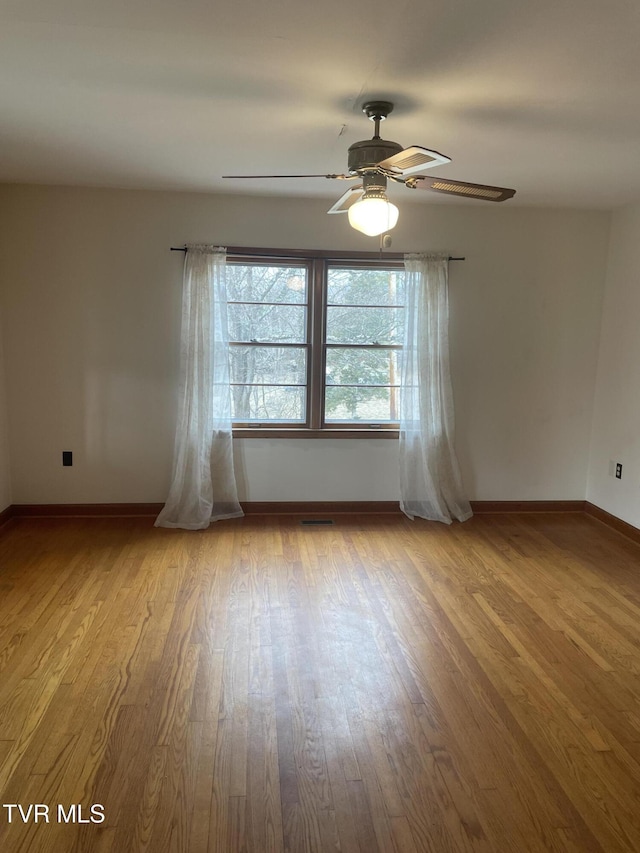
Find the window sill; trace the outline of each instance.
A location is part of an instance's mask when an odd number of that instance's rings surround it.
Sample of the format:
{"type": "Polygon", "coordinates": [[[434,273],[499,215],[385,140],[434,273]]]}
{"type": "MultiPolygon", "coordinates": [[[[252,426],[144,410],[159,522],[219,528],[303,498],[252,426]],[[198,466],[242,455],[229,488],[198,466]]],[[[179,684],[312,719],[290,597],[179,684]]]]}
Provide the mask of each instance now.
{"type": "Polygon", "coordinates": [[[234,438],[255,438],[316,439],[328,438],[335,439],[369,439],[374,438],[399,439],[399,430],[387,428],[381,429],[361,429],[339,428],[335,429],[329,428],[322,429],[269,427],[271,428],[233,428],[232,433],[234,438]]]}

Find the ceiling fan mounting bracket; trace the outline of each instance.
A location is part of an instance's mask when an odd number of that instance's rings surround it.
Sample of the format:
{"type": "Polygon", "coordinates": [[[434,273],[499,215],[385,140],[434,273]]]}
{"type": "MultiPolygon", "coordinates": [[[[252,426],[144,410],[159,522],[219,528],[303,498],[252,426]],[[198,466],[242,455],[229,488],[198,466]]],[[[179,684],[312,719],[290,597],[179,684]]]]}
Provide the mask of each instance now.
{"type": "Polygon", "coordinates": [[[386,101],[372,101],[363,103],[362,110],[371,121],[381,121],[387,118],[389,114],[393,111],[394,105],[392,102],[386,101]]]}

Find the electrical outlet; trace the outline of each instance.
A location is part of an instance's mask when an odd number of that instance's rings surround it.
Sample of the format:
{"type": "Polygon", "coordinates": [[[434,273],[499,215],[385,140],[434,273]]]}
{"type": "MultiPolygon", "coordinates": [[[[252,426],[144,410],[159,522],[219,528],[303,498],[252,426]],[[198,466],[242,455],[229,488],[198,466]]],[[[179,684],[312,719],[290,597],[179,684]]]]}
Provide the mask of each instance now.
{"type": "Polygon", "coordinates": [[[615,477],[618,479],[622,479],[622,463],[616,463],[615,472],[615,477]]]}

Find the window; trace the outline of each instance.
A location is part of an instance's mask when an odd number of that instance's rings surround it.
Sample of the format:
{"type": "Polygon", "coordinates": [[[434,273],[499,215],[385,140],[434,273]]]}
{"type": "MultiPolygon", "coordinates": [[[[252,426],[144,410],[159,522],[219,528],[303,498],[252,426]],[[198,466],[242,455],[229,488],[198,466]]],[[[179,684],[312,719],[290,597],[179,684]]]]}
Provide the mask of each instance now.
{"type": "Polygon", "coordinates": [[[231,356],[231,388],[234,431],[244,436],[274,430],[288,435],[333,434],[353,436],[376,430],[392,438],[398,434],[398,352],[402,346],[404,265],[398,257],[379,259],[374,255],[349,258],[303,253],[258,251],[246,254],[231,250],[227,259],[228,319],[231,356]]]}

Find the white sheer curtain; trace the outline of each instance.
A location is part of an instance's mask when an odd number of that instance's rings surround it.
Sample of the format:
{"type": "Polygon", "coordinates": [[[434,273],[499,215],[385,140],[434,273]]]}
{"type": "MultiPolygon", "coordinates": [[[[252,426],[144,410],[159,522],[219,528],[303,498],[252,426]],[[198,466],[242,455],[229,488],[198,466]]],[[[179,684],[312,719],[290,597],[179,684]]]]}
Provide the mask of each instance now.
{"type": "Polygon", "coordinates": [[[226,252],[224,248],[205,245],[188,245],[185,257],[182,304],[180,391],[173,464],[173,477],[168,498],[154,525],[160,527],[204,529],[213,521],[242,516],[243,512],[238,502],[232,451],[231,410],[226,282],[226,252]]]}
{"type": "Polygon", "coordinates": [[[446,255],[405,255],[405,338],[401,357],[400,422],[400,474],[401,510],[410,518],[418,517],[450,524],[454,518],[463,522],[473,514],[463,493],[459,469],[454,449],[454,424],[453,399],[449,368],[448,325],[448,259],[446,255]]]}

